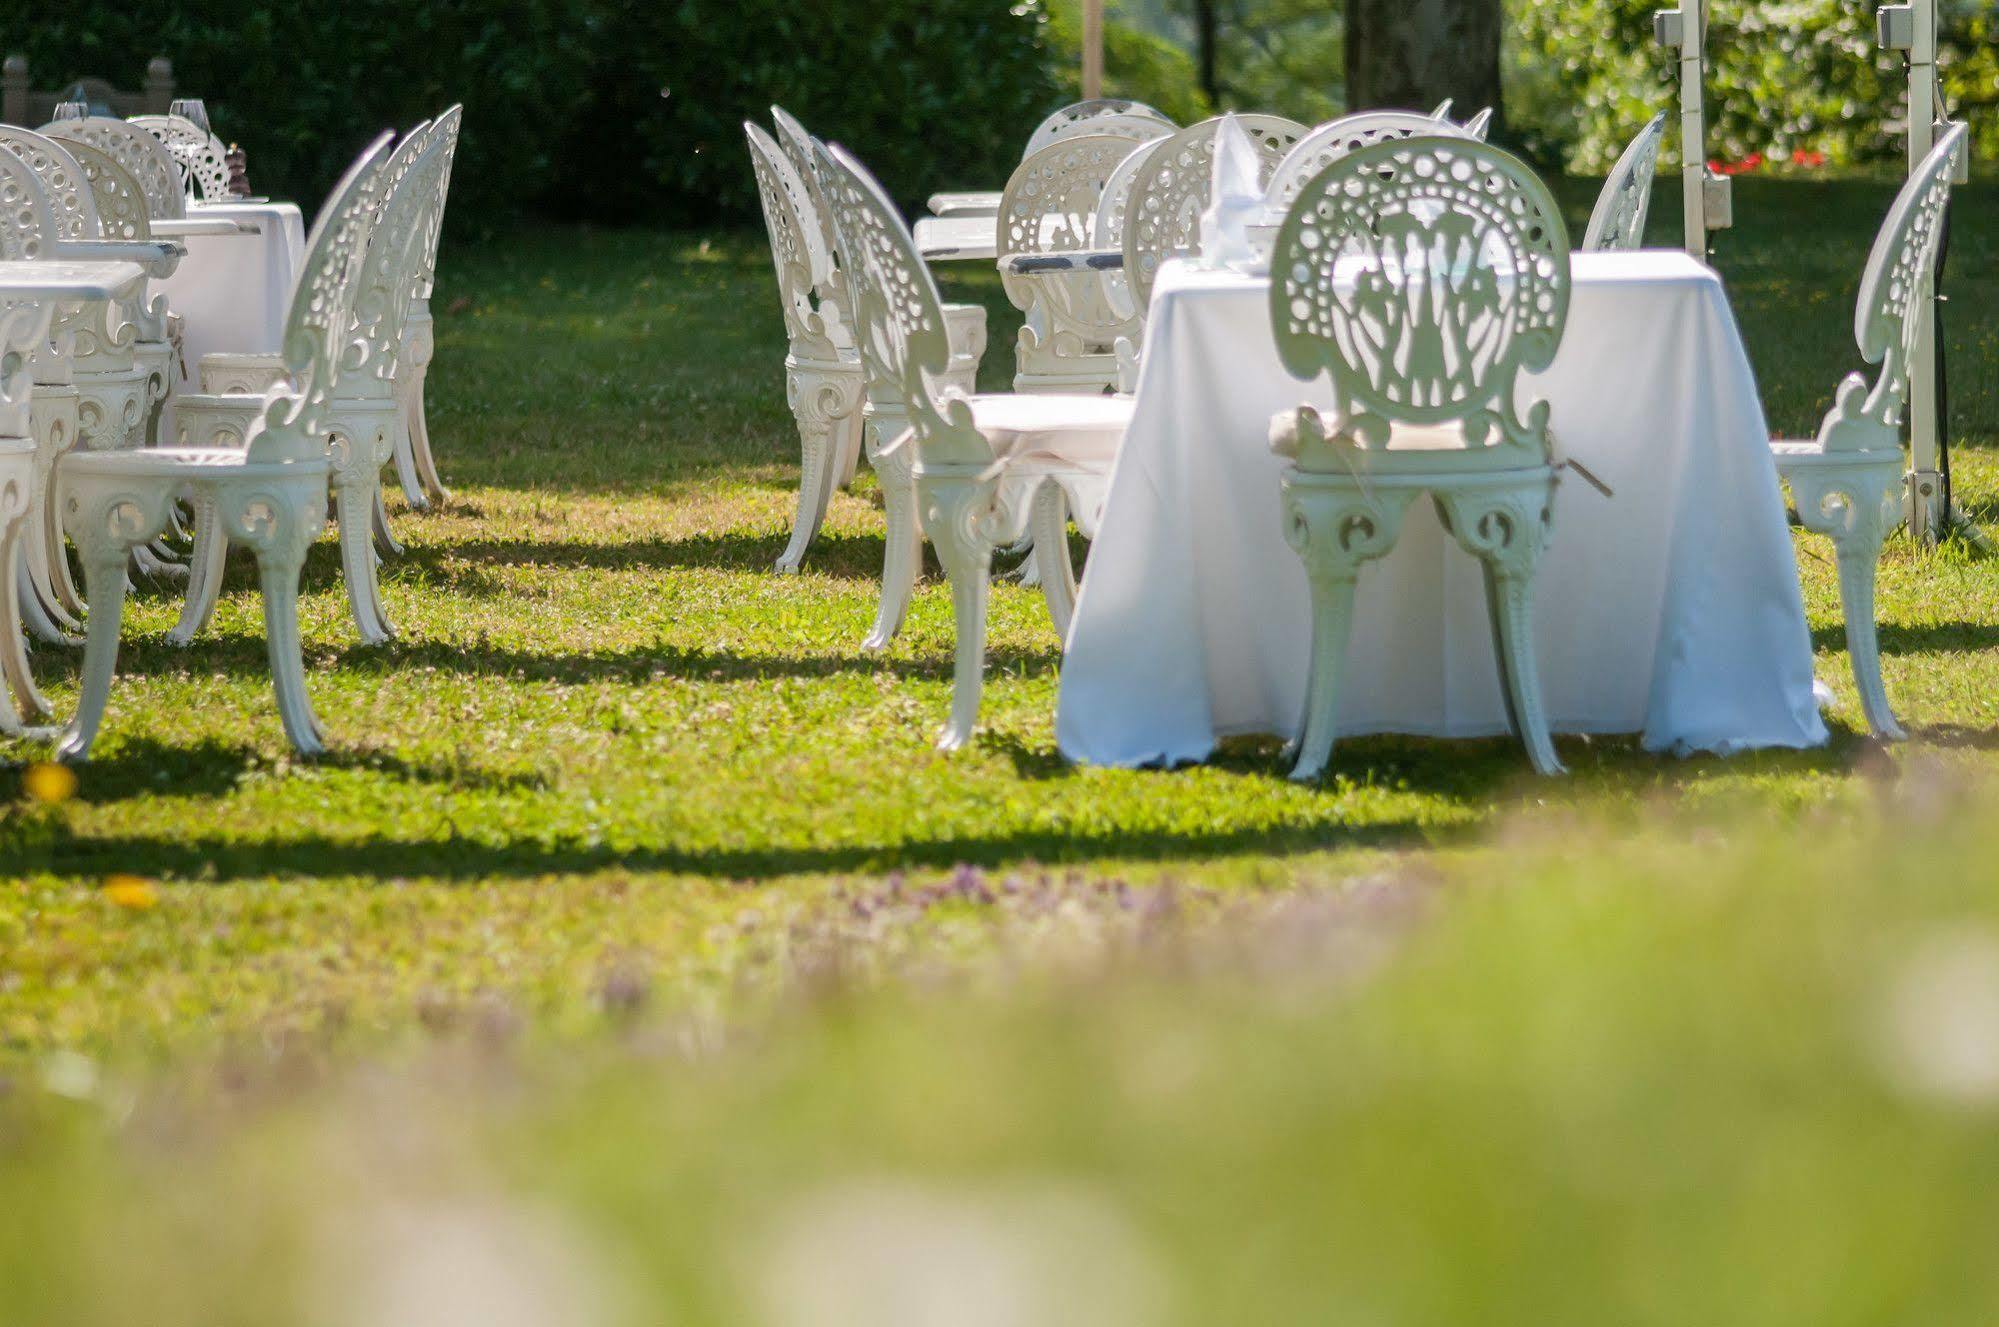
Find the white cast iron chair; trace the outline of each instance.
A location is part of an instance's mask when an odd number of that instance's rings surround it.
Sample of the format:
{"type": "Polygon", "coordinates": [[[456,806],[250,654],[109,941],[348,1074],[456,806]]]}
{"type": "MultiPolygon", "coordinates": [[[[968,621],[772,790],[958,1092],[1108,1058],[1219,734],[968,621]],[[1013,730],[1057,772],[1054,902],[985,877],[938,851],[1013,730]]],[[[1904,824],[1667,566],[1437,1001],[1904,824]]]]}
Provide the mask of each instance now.
{"type": "Polygon", "coordinates": [[[1373,143],[1426,135],[1482,140],[1484,124],[1481,120],[1477,131],[1456,124],[1442,116],[1403,111],[1368,111],[1341,117],[1316,127],[1290,151],[1272,174],[1265,189],[1265,202],[1276,216],[1286,212],[1304,185],[1336,160],[1373,143]]]}
{"type": "Polygon", "coordinates": [[[1890,706],[1881,677],[1874,598],[1879,553],[1885,537],[1902,523],[1901,493],[1905,463],[1900,436],[1909,385],[1909,364],[1928,310],[1912,294],[1926,287],[1935,266],[1957,155],[1965,150],[1966,127],[1958,124],[1942,137],[1899,192],[1873,244],[1861,282],[1853,327],[1862,360],[1881,365],[1872,387],[1861,372],[1844,379],[1815,440],[1772,442],[1777,469],[1790,486],[1802,524],[1834,541],[1849,656],[1857,690],[1871,732],[1888,741],[1906,737],[1890,706]]]}
{"type": "MultiPolygon", "coordinates": [[[[393,436],[407,414],[396,376],[404,345],[404,321],[414,297],[421,248],[427,241],[427,217],[438,201],[437,179],[446,161],[448,144],[442,120],[415,128],[392,155],[374,194],[379,206],[348,293],[350,358],[341,360],[321,417],[331,457],[343,578],[355,626],[363,644],[380,644],[396,635],[382,602],[373,536],[379,535],[381,470],[393,459],[393,436]]],[[[177,407],[182,446],[211,449],[244,447],[264,409],[262,395],[184,394],[177,407]]],[[[208,623],[217,601],[227,545],[216,508],[198,501],[188,594],[181,618],[168,639],[184,645],[208,623]]]]}
{"type": "Polygon", "coordinates": [[[801,480],[791,538],[774,566],[778,572],[796,572],[820,527],[846,458],[858,451],[863,420],[864,375],[842,306],[845,301],[844,279],[818,225],[805,219],[812,205],[805,183],[777,143],[756,124],[744,122],[769,240],[788,342],[785,364],[787,398],[799,433],[801,480]]]}
{"type": "Polygon", "coordinates": [[[1668,116],[1661,111],[1630,141],[1610,173],[1594,206],[1581,247],[1584,251],[1626,251],[1641,248],[1661,144],[1668,116]]]}
{"type": "Polygon", "coordinates": [[[1119,377],[1117,343],[1138,336],[1136,313],[1117,311],[1108,299],[1104,274],[1096,269],[1071,270],[1067,264],[1042,261],[1063,254],[1090,255],[1107,247],[1097,228],[1104,193],[1123,162],[1143,148],[1121,137],[1083,133],[1062,137],[1025,159],[1007,184],[998,216],[997,254],[1005,293],[1025,317],[1017,342],[1015,392],[1101,394],[1116,387],[1119,377]]]}
{"type": "MultiPolygon", "coordinates": [[[[77,443],[125,447],[151,441],[158,405],[166,395],[172,354],[164,300],[148,298],[142,282],[116,303],[64,302],[56,309],[51,339],[33,355],[36,500],[29,515],[19,585],[23,617],[38,639],[74,644],[80,609],[55,513],[57,461],[77,443]]],[[[16,126],[0,126],[0,148],[29,167],[48,212],[39,220],[25,207],[11,221],[41,235],[30,246],[42,261],[141,263],[149,276],[170,276],[182,253],[177,245],[107,229],[96,208],[94,175],[111,166],[85,146],[57,142],[16,126]]],[[[143,552],[148,570],[178,570],[143,552]]]]}
{"type": "Polygon", "coordinates": [[[394,137],[385,133],[352,165],[335,189],[336,219],[308,249],[283,338],[291,381],[271,392],[244,448],[171,448],[73,454],[64,461],[66,523],[85,567],[90,613],[78,712],[60,747],[65,759],[86,759],[102,718],[115,669],[129,552],[163,530],[176,499],[186,494],[218,516],[229,539],[250,545],[258,559],[270,666],[282,722],[295,750],[308,757],[324,750],[324,736],[306,693],[297,611],[299,578],[306,552],[325,524],[330,459],[326,440],[334,392],[342,372],[367,373],[378,347],[352,336],[348,295],[358,277],[394,137]]]}
{"type": "MultiPolygon", "coordinates": [[[[874,377],[863,358],[866,379],[865,436],[869,460],[883,494],[885,537],[882,593],[877,615],[862,645],[869,649],[885,648],[901,628],[921,567],[922,546],[911,450],[893,446],[911,427],[907,404],[897,384],[874,377]]],[[[852,276],[828,200],[834,182],[825,175],[825,148],[791,117],[775,106],[773,112],[787,158],[805,181],[815,222],[823,226],[824,242],[844,276],[834,293],[846,326],[856,328],[852,276]]],[[[974,393],[979,364],[987,343],[986,311],[983,305],[946,303],[940,306],[948,347],[947,359],[931,385],[937,392],[974,393]]],[[[850,480],[853,467],[850,453],[838,475],[838,483],[850,480]]]]}
{"type": "Polygon", "coordinates": [[[1311,589],[1313,628],[1308,693],[1293,779],[1316,779],[1330,757],[1359,569],[1393,548],[1412,500],[1426,492],[1461,547],[1483,563],[1496,652],[1511,722],[1541,774],[1561,772],[1542,709],[1531,622],[1534,572],[1546,537],[1556,481],[1547,403],[1516,410],[1517,378],[1552,362],[1565,326],[1570,290],[1569,248],[1557,202],[1528,166],[1480,141],[1427,136],[1373,144],[1337,161],[1302,188],[1274,241],[1269,307],[1279,356],[1289,372],[1306,382],[1328,373],[1338,406],[1330,418],[1308,405],[1278,414],[1271,423],[1272,448],[1290,461],[1281,484],[1286,537],[1304,563],[1311,589]]]}
{"type": "Polygon", "coordinates": [[[184,193],[191,199],[204,203],[225,203],[231,201],[227,150],[219,138],[181,114],[133,115],[128,122],[152,134],[170,154],[181,173],[184,193]]]}
{"type": "Polygon", "coordinates": [[[900,394],[911,427],[890,446],[911,451],[924,533],[936,548],[952,588],[956,636],[952,712],[938,744],[945,751],[965,745],[975,728],[982,686],[987,603],[992,551],[1032,530],[1038,549],[1062,549],[1061,558],[1042,558],[1042,589],[1057,631],[1066,637],[1076,591],[1067,552],[1065,507],[1074,510],[1084,534],[1093,532],[1109,470],[1131,414],[1129,399],[1101,397],[939,394],[933,384],[950,363],[950,346],[934,282],[899,214],[873,177],[840,147],[821,153],[822,178],[852,285],[856,337],[870,380],[900,394]]]}
{"type": "MultiPolygon", "coordinates": [[[[1210,202],[1215,140],[1223,120],[1217,117],[1179,131],[1155,145],[1147,154],[1131,185],[1123,235],[1124,273],[1139,313],[1149,306],[1158,271],[1166,260],[1199,253],[1201,215],[1210,202]]],[[[1254,113],[1235,116],[1258,150],[1261,178],[1267,180],[1284,158],[1309,132],[1303,125],[1282,117],[1254,113]]]]}

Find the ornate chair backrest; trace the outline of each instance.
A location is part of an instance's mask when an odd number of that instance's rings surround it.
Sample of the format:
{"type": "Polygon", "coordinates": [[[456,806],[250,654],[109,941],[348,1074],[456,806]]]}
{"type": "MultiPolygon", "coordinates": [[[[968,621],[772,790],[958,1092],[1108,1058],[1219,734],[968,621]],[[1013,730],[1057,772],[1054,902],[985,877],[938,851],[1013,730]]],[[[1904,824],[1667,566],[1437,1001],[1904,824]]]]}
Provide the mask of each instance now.
{"type": "Polygon", "coordinates": [[[1264,198],[1275,213],[1287,210],[1304,184],[1341,157],[1372,143],[1425,135],[1464,138],[1477,137],[1445,118],[1406,111],[1368,111],[1342,117],[1316,127],[1292,149],[1271,175],[1264,198]]]}
{"type": "Polygon", "coordinates": [[[438,117],[436,131],[442,139],[442,161],[433,208],[427,216],[427,231],[420,256],[416,293],[418,298],[427,300],[434,287],[437,255],[439,249],[451,178],[463,117],[463,104],[455,104],[438,117]]]}
{"type": "Polygon", "coordinates": [[[56,238],[66,241],[99,239],[100,231],[94,200],[82,166],[62,145],[33,131],[10,125],[0,125],[0,147],[29,165],[47,197],[56,228],[56,238]]]}
{"type": "Polygon", "coordinates": [[[338,375],[345,368],[362,368],[370,346],[352,335],[351,293],[380,204],[381,192],[394,141],[393,133],[385,132],[355,160],[330,195],[327,224],[317,228],[304,260],[287,315],[281,354],[290,380],[269,392],[260,430],[248,442],[249,458],[258,461],[309,460],[325,455],[327,415],[338,375]]]}
{"type": "Polygon", "coordinates": [[[1494,113],[1490,106],[1481,110],[1468,120],[1457,126],[1467,136],[1482,142],[1486,140],[1494,113]]]}
{"type": "Polygon", "coordinates": [[[1593,209],[1581,248],[1585,251],[1633,250],[1641,247],[1667,114],[1660,112],[1630,141],[1608,176],[1593,209]]]}
{"type": "Polygon", "coordinates": [[[152,237],[145,198],[135,178],[110,156],[85,143],[73,141],[62,145],[80,167],[92,195],[100,234],[104,239],[122,241],[149,241],[152,237]]]}
{"type": "Polygon", "coordinates": [[[1166,136],[1179,126],[1155,108],[1137,101],[1101,98],[1082,101],[1060,108],[1045,118],[1032,133],[1023,152],[1023,159],[1071,133],[1113,133],[1138,140],[1166,136]],[[1105,127],[1108,121],[1119,122],[1113,127],[1105,127]],[[1144,126],[1153,126],[1149,133],[1144,126]]]}
{"type": "Polygon", "coordinates": [[[230,201],[229,174],[225,145],[214,135],[180,114],[133,116],[129,122],[148,131],[164,146],[180,171],[184,193],[191,196],[198,192],[201,201],[212,203],[230,201]]]}
{"type": "Polygon", "coordinates": [[[355,343],[362,349],[361,363],[341,363],[334,394],[342,398],[362,396],[370,382],[384,389],[393,380],[402,351],[404,326],[416,296],[418,275],[430,233],[429,220],[438,203],[440,178],[447,164],[451,142],[442,119],[410,132],[392,155],[377,190],[378,211],[370,230],[351,299],[355,343]]]}
{"type": "Polygon", "coordinates": [[[1958,154],[1965,150],[1966,127],[1959,123],[1939,140],[1900,189],[1875,239],[1862,277],[1854,324],[1856,341],[1864,362],[1881,365],[1871,390],[1865,376],[1857,371],[1843,381],[1821,426],[1819,441],[1826,452],[1900,449],[1903,413],[1909,385],[1909,366],[1930,310],[1917,294],[1927,288],[1934,272],[1958,154]]]}
{"type": "Polygon", "coordinates": [[[0,260],[17,261],[38,260],[47,255],[60,232],[46,190],[29,164],[11,152],[0,152],[0,260]]]}
{"type": "MultiPolygon", "coordinates": [[[[1149,153],[1166,140],[1162,139],[1133,147],[1115,169],[1103,189],[1095,221],[1095,247],[1122,251],[1133,184],[1149,153]]],[[[1129,280],[1121,269],[1104,271],[1101,276],[1106,301],[1113,312],[1120,317],[1142,323],[1143,311],[1135,302],[1129,280]]]]}
{"type": "Polygon", "coordinates": [[[63,143],[82,142],[111,156],[136,179],[146,200],[149,216],[153,221],[184,218],[186,197],[179,168],[159,140],[144,129],[127,121],[98,116],[79,119],[56,121],[44,127],[44,134],[63,143]]]}
{"type": "Polygon", "coordinates": [[[754,122],[744,124],[767,230],[788,339],[794,355],[823,362],[836,361],[839,352],[832,329],[839,318],[828,318],[829,306],[826,292],[834,274],[834,263],[817,219],[813,215],[809,189],[779,145],[754,122]]]}
{"type": "Polygon", "coordinates": [[[815,155],[821,144],[797,120],[782,108],[774,105],[771,109],[778,132],[777,138],[784,156],[804,186],[811,215],[804,219],[819,232],[821,245],[830,256],[835,270],[835,286],[840,285],[837,272],[840,262],[837,239],[827,209],[815,155]]]}
{"type": "MultiPolygon", "coordinates": [[[[1160,267],[1169,258],[1199,252],[1200,217],[1210,201],[1215,139],[1223,120],[1219,116],[1185,129],[1160,142],[1147,155],[1132,184],[1123,239],[1125,275],[1140,313],[1150,302],[1152,287],[1160,267]]],[[[1252,113],[1235,116],[1258,149],[1261,176],[1265,180],[1308,131],[1305,126],[1282,117],[1252,113]]]]}
{"type": "MultiPolygon", "coordinates": [[[[1013,173],[1003,193],[998,213],[997,253],[1001,259],[1018,254],[1062,253],[1102,247],[1095,230],[1104,191],[1122,162],[1137,149],[1129,139],[1110,135],[1076,133],[1059,139],[1029,156],[1013,173]]],[[[1129,315],[1118,315],[1105,299],[1104,285],[1095,272],[1032,276],[1003,272],[1002,285],[1015,307],[1025,311],[1039,304],[1048,318],[1048,336],[1074,335],[1085,349],[1111,345],[1118,335],[1131,332],[1129,315]]]]}
{"type": "Polygon", "coordinates": [[[919,458],[926,465],[990,465],[993,451],[974,425],[969,406],[962,398],[939,399],[930,385],[950,368],[950,345],[941,302],[927,265],[919,258],[907,226],[875,178],[845,150],[833,145],[818,152],[821,183],[846,265],[855,318],[854,335],[873,396],[883,391],[906,408],[919,458]]]}
{"type": "MultiPolygon", "coordinates": [[[[1507,468],[1547,463],[1550,449],[1546,402],[1537,402],[1522,420],[1513,401],[1519,374],[1547,367],[1559,348],[1570,298],[1569,246],[1558,206],[1546,186],[1519,159],[1484,143],[1432,135],[1377,143],[1343,157],[1304,185],[1273,242],[1270,311],[1279,358],[1292,375],[1307,382],[1329,374],[1340,414],[1338,433],[1323,444],[1348,457],[1357,446],[1378,469],[1507,468]],[[1462,423],[1462,448],[1388,451],[1394,423],[1427,426],[1462,423]]],[[[1300,465],[1320,469],[1330,457],[1300,451],[1300,465]]]]}

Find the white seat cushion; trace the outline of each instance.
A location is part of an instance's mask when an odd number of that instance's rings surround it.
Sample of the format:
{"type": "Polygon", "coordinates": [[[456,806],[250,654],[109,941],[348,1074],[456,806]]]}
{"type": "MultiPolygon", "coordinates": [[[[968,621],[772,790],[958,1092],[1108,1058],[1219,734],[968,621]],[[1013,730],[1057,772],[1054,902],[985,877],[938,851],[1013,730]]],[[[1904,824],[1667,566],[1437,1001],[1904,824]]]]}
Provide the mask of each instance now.
{"type": "Polygon", "coordinates": [[[999,394],[969,397],[975,423],[999,456],[1011,461],[1049,461],[1091,470],[1108,469],[1129,425],[1134,404],[1130,397],[999,394]]]}

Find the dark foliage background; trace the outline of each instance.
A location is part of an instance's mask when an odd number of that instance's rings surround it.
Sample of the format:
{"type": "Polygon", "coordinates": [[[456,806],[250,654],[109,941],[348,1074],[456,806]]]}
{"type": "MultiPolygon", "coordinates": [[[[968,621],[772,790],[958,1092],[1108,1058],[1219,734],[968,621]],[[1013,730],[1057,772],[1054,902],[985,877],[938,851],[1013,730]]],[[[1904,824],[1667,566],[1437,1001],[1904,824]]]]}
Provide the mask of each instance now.
{"type": "Polygon", "coordinates": [[[244,147],[257,191],[299,200],[309,213],[356,150],[383,127],[404,128],[458,100],[467,106],[459,167],[453,178],[452,230],[464,234],[522,214],[691,225],[751,218],[756,202],[739,124],[780,102],[822,136],[863,146],[863,157],[907,204],[940,187],[984,185],[1004,177],[1018,154],[1018,132],[995,133],[991,127],[1030,125],[1060,100],[1043,46],[1045,20],[1037,5],[988,0],[667,0],[344,0],[339,4],[208,1],[174,6],[53,6],[0,28],[0,50],[26,53],[39,89],[85,74],[136,88],[152,55],[172,58],[180,94],[205,98],[217,134],[244,147]]]}

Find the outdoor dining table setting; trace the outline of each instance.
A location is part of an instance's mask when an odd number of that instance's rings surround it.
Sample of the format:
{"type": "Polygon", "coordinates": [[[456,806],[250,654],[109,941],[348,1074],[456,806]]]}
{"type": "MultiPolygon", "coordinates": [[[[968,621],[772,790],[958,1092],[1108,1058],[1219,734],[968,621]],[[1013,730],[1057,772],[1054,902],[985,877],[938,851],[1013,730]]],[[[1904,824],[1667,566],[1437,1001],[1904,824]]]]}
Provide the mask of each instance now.
{"type": "Polygon", "coordinates": [[[213,134],[203,102],[191,99],[130,119],[78,100],[61,104],[41,130],[0,123],[0,737],[56,741],[64,759],[86,759],[97,736],[116,670],[123,602],[134,573],[185,591],[171,643],[186,644],[210,624],[231,547],[246,547],[257,563],[270,673],[286,735],[302,755],[324,750],[325,735],[307,697],[297,607],[303,559],[335,515],[352,628],[365,645],[394,637],[379,589],[379,562],[400,552],[382,497],[382,470],[393,463],[413,509],[448,500],[431,453],[423,390],[434,345],[428,305],[461,114],[456,106],[400,135],[384,130],[351,164],[306,229],[300,206],[251,194],[244,155],[213,134]],[[82,648],[76,710],[60,728],[30,669],[34,651],[82,648]]]}
{"type": "Polygon", "coordinates": [[[863,449],[881,480],[888,537],[874,647],[896,635],[926,538],[950,581],[957,640],[947,751],[967,743],[977,723],[989,586],[1002,551],[1028,547],[1022,579],[1039,586],[1063,645],[1054,733],[1063,756],[1082,764],[1167,767],[1202,761],[1239,734],[1282,738],[1294,778],[1318,778],[1338,738],[1391,732],[1451,740],[1514,734],[1540,773],[1562,770],[1553,734],[1632,735],[1644,750],[1680,754],[1817,746],[1828,739],[1788,515],[1834,541],[1852,670],[1867,727],[1883,739],[1902,736],[1880,677],[1872,588],[1881,542],[1901,519],[1902,420],[1922,310],[1964,133],[1946,131],[1908,177],[1867,255],[1856,316],[1856,364],[1815,439],[1774,442],[1723,279],[1696,253],[1642,247],[1666,115],[1639,127],[1576,237],[1533,168],[1484,141],[1486,116],[1454,121],[1449,110],[1363,112],[1311,127],[1273,115],[1229,114],[1183,128],[1139,103],[1104,100],[1063,108],[1038,128],[1004,189],[938,193],[912,229],[855,152],[819,141],[780,108],[776,136],[746,124],[791,336],[788,364],[804,461],[794,534],[779,570],[794,570],[863,449]],[[992,262],[1021,318],[1012,393],[973,392],[984,310],[942,302],[931,266],[992,262]],[[1071,524],[1091,542],[1082,575],[1070,560],[1071,524]]]}

